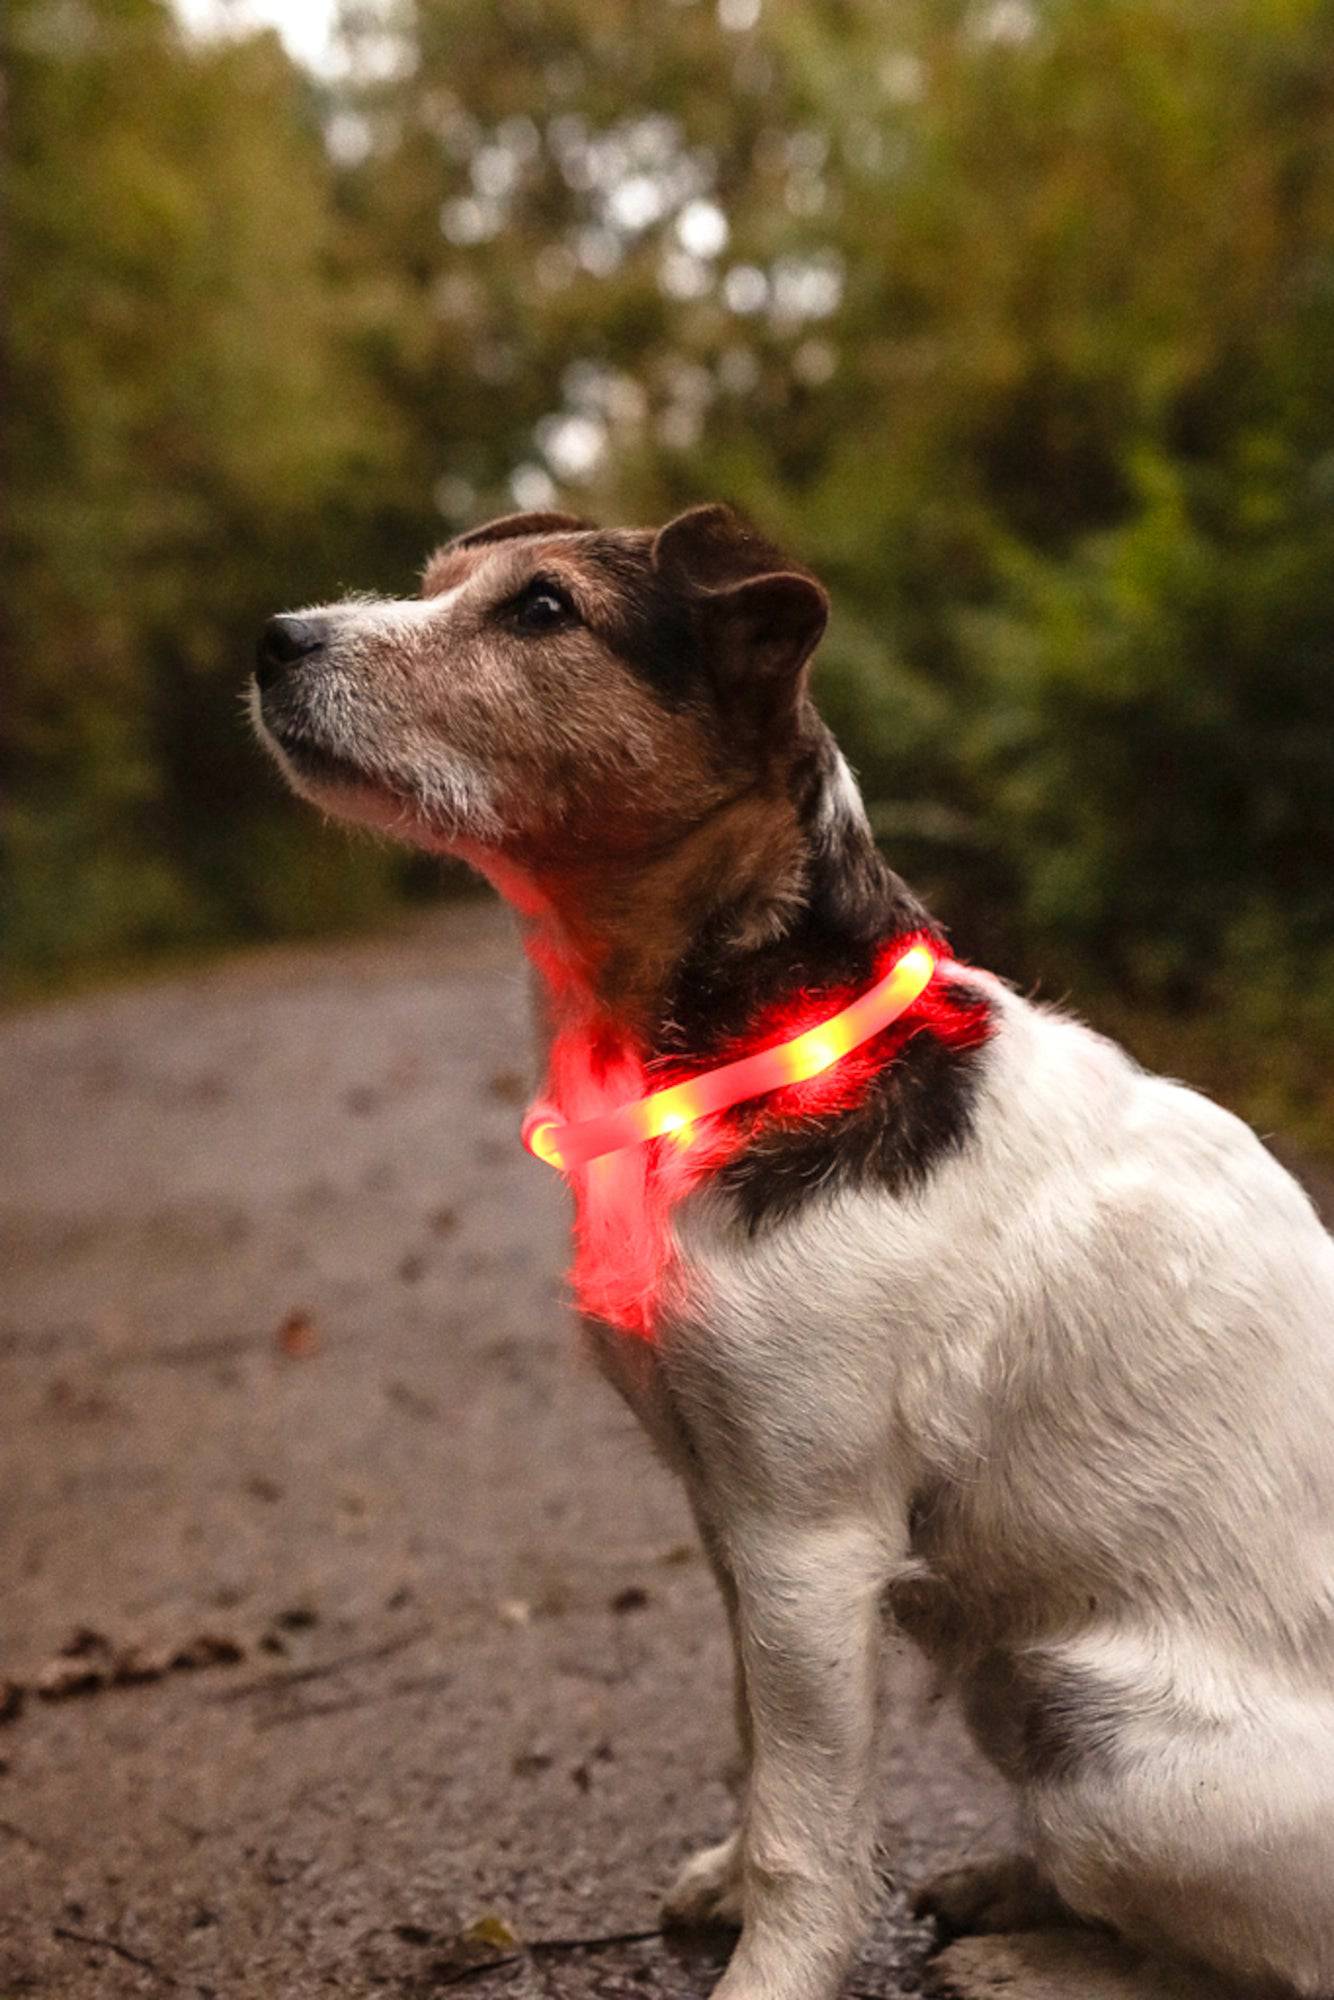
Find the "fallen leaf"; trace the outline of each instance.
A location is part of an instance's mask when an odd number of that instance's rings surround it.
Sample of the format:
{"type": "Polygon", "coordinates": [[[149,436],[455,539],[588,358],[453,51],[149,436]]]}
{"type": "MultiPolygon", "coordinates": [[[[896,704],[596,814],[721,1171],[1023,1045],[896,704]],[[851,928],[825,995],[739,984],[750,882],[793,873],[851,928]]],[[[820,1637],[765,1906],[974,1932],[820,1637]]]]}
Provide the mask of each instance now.
{"type": "Polygon", "coordinates": [[[610,1609],[617,1613],[625,1613],[645,1609],[650,1601],[648,1592],[642,1587],[637,1585],[629,1585],[614,1594],[610,1601],[610,1609]]]}
{"type": "Polygon", "coordinates": [[[170,1654],[169,1665],[174,1670],[191,1671],[212,1666],[237,1664],[244,1659],[244,1649],[236,1640],[226,1635],[204,1631],[170,1654]]]}
{"type": "Polygon", "coordinates": [[[276,1343],[280,1351],[290,1358],[308,1358],[318,1351],[320,1343],[319,1333],[311,1316],[304,1311],[294,1310],[287,1315],[277,1330],[276,1343]]]}
{"type": "Polygon", "coordinates": [[[695,1561],[699,1553],[697,1546],[689,1542],[680,1542],[672,1545],[660,1554],[657,1559],[662,1566],[681,1566],[695,1561]]]}
{"type": "Polygon", "coordinates": [[[51,1701],[61,1700],[92,1693],[107,1685],[110,1679],[110,1664],[65,1658],[58,1658],[49,1662],[39,1672],[34,1683],[35,1691],[41,1699],[51,1701]]]}
{"type": "Polygon", "coordinates": [[[298,1604],[280,1611],[272,1622],[281,1630],[291,1632],[312,1629],[319,1623],[319,1613],[311,1606],[298,1604]]]}
{"type": "Polygon", "coordinates": [[[61,1376],[51,1382],[47,1390],[47,1403],[56,1411],[77,1420],[90,1420],[117,1413],[117,1405],[99,1389],[61,1376]]]}
{"type": "Polygon", "coordinates": [[[510,1951],[521,1947],[521,1940],[508,1923],[496,1913],[485,1913],[464,1929],[460,1934],[460,1941],[469,1946],[483,1946],[499,1952],[510,1951]]]}
{"type": "Polygon", "coordinates": [[[59,1657],[66,1659],[107,1659],[115,1650],[109,1638],[94,1627],[77,1627],[59,1648],[59,1657]]]}
{"type": "Polygon", "coordinates": [[[141,1685],[163,1678],[170,1669],[172,1663],[170,1654],[161,1650],[153,1652],[141,1647],[132,1645],[117,1652],[114,1657],[110,1678],[114,1685],[141,1685]]]}
{"type": "Polygon", "coordinates": [[[525,1102],[527,1095],[527,1086],[524,1078],[517,1070],[503,1069],[493,1073],[488,1081],[488,1088],[491,1094],[503,1102],[516,1105],[525,1102]]]}
{"type": "Polygon", "coordinates": [[[438,1934],[423,1926],[411,1923],[401,1923],[393,1926],[394,1934],[403,1942],[416,1947],[423,1948],[439,1942],[438,1934]]]}
{"type": "Polygon", "coordinates": [[[385,1395],[388,1400],[406,1413],[418,1419],[428,1421],[438,1418],[440,1414],[439,1406],[433,1399],[401,1381],[392,1380],[385,1383],[385,1395]]]}

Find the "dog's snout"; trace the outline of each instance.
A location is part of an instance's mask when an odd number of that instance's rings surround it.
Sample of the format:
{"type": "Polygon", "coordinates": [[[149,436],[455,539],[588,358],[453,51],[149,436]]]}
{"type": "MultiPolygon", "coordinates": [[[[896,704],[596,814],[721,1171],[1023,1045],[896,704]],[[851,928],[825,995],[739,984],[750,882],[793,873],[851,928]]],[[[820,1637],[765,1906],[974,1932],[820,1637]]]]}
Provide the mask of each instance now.
{"type": "Polygon", "coordinates": [[[281,613],[269,619],[262,632],[257,649],[256,678],[261,689],[269,685],[284,668],[322,651],[326,641],[325,620],[281,613]]]}

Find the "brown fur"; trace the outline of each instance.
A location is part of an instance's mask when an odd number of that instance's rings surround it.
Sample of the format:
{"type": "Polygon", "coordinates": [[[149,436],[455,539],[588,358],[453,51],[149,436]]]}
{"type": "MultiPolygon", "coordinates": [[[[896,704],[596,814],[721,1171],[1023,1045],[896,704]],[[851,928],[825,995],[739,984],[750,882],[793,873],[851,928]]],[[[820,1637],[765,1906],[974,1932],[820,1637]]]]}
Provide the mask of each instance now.
{"type": "Polygon", "coordinates": [[[723,508],[701,508],[660,532],[592,530],[568,515],[509,516],[446,544],[425,566],[421,617],[374,605],[331,608],[327,666],[265,693],[265,722],[301,785],[323,803],[460,854],[489,876],[518,909],[556,993],[614,1019],[620,1032],[647,1033],[674,967],[701,926],[720,919],[739,942],[762,942],[803,889],[804,850],[795,800],[803,754],[803,666],[825,620],[824,592],[723,508]],[[471,825],[433,800],[429,774],[440,759],[482,774],[498,825],[471,825]],[[525,592],[550,584],[567,598],[575,614],[536,635],[522,624],[525,592]],[[358,741],[344,740],[342,716],[358,706],[358,741]],[[332,697],[341,676],[351,684],[340,705],[332,697]]]}

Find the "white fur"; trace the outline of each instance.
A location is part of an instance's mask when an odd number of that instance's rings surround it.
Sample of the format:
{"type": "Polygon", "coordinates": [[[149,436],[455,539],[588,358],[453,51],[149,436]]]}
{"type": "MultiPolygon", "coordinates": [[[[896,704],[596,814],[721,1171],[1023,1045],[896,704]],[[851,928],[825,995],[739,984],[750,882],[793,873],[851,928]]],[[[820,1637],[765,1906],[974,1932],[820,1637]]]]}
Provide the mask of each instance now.
{"type": "Polygon", "coordinates": [[[984,1743],[1018,1782],[1040,1865],[1069,1904],[1138,1938],[1312,1995],[1334,1993],[1334,1246],[1299,1188],[1240,1122],[1193,1091],[1142,1073],[1110,1043],[972,973],[996,1011],[974,1137],[914,1194],[837,1193],[808,1202],[791,1223],[747,1237],[727,1199],[704,1188],[675,1215],[685,1291],[656,1348],[603,1336],[600,1356],[687,1478],[732,1618],[754,1752],[739,1838],[690,1863],[673,1899],[676,1913],[744,1912],[745,1927],[719,2000],[819,2000],[836,1992],[872,1893],[872,1770],[879,1605],[898,1580],[947,1610],[931,1650],[957,1681],[984,1743]],[[1054,1675],[1086,1694],[1106,1744],[1055,1777],[1006,1734],[1006,1689],[1054,1675]],[[924,1491],[948,1496],[950,1527],[924,1560],[910,1551],[909,1500],[924,1491]]]}
{"type": "Polygon", "coordinates": [[[822,831],[836,833],[850,825],[869,832],[869,824],[860,789],[842,751],[835,750],[832,773],[823,794],[820,824],[822,831]]]}
{"type": "Polygon", "coordinates": [[[251,682],[248,705],[257,734],[296,792],[344,818],[420,845],[446,846],[464,837],[477,841],[495,840],[503,825],[494,779],[482,764],[423,724],[399,677],[382,671],[387,653],[401,660],[448,627],[451,608],[467,586],[461,585],[428,598],[403,600],[349,599],[331,605],[307,607],[296,616],[323,620],[329,631],[328,657],[304,685],[309,730],[324,748],[350,760],[360,777],[312,778],[296,765],[267,727],[257,687],[251,682]]]}
{"type": "Polygon", "coordinates": [[[462,596],[467,585],[461,584],[431,596],[400,599],[350,598],[329,605],[310,607],[296,615],[300,617],[323,617],[336,621],[342,632],[353,634],[359,639],[383,641],[410,638],[419,630],[446,623],[450,607],[462,596]]]}

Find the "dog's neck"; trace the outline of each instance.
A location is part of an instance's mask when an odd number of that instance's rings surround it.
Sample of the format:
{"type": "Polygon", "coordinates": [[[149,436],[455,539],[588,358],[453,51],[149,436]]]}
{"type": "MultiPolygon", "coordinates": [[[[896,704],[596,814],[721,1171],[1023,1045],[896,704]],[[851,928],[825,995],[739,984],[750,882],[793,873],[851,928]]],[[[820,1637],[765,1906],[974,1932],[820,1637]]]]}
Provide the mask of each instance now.
{"type": "Polygon", "coordinates": [[[872,976],[877,955],[889,938],[932,929],[922,907],[878,854],[855,783],[822,725],[790,790],[777,797],[758,788],[730,800],[669,851],[632,861],[558,870],[490,868],[492,879],[516,909],[541,987],[539,1013],[550,1046],[577,1038],[619,1060],[703,1062],[798,990],[841,989],[872,976]]]}
{"type": "MultiPolygon", "coordinates": [[[[734,1046],[823,994],[835,1005],[875,979],[892,939],[933,934],[923,908],[881,860],[847,768],[822,730],[783,797],[735,799],[676,849],[642,867],[574,880],[488,870],[519,911],[541,986],[539,1011],[546,1034],[544,1100],[569,1122],[600,1115],[640,1098],[664,1072],[711,1068],[734,1046]]],[[[930,1035],[905,1059],[913,1066],[910,1087],[901,1097],[891,1080],[897,1065],[886,1051],[838,1074],[820,1105],[827,1116],[775,1128],[764,1145],[730,1119],[711,1121],[684,1147],[628,1147],[572,1174],[575,1202],[573,1293],[585,1315],[652,1339],[678,1267],[671,1215],[706,1175],[728,1188],[747,1227],[788,1210],[830,1177],[830,1144],[852,1170],[878,1173],[892,1186],[966,1128],[969,1081],[951,1051],[930,1035]],[[851,1119],[854,1143],[839,1152],[838,1131],[851,1119]]],[[[985,1034],[985,1021],[965,1009],[945,1030],[970,1047],[985,1034]]],[[[900,1023],[895,1054],[915,1031],[900,1023]]]]}

